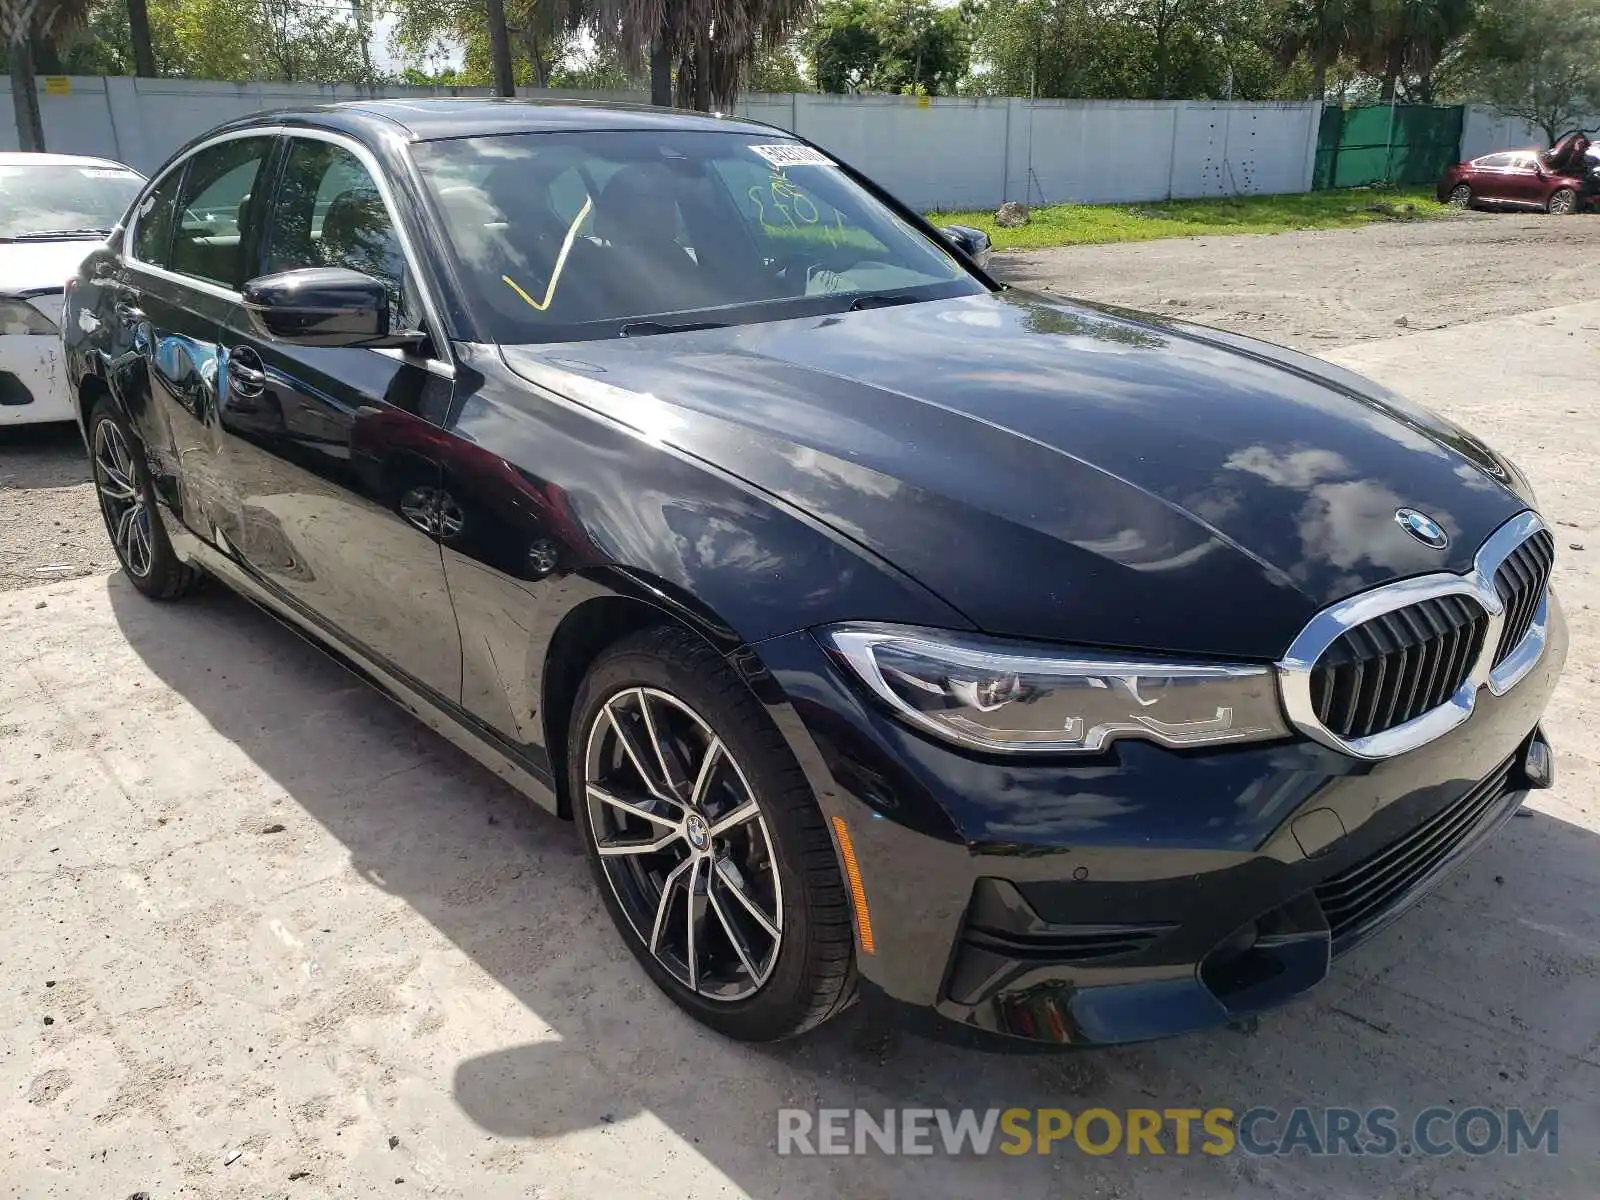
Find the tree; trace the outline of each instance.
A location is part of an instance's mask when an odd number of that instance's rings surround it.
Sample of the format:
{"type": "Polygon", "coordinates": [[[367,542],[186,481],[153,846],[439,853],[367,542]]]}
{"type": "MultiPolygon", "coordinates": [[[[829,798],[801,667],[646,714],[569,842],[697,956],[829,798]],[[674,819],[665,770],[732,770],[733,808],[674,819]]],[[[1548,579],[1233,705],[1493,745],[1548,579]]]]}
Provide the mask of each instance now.
{"type": "Polygon", "coordinates": [[[870,0],[822,0],[809,29],[802,34],[802,45],[811,63],[818,90],[825,92],[846,93],[868,89],[873,85],[881,48],[873,18],[874,10],[870,0]]]}
{"type": "Polygon", "coordinates": [[[395,20],[390,39],[392,48],[404,56],[426,59],[442,56],[458,46],[462,48],[464,63],[454,82],[462,86],[493,86],[502,94],[513,94],[516,84],[550,87],[553,73],[574,46],[577,31],[590,13],[582,0],[501,0],[508,56],[509,81],[500,78],[494,45],[492,12],[479,0],[393,0],[395,20]]]}
{"type": "Polygon", "coordinates": [[[550,86],[562,89],[594,91],[633,91],[643,86],[637,64],[631,62],[615,47],[594,46],[588,52],[578,56],[568,55],[552,73],[550,86]]]}
{"type": "Polygon", "coordinates": [[[127,15],[120,0],[95,0],[88,9],[83,25],[70,31],[54,46],[38,48],[35,65],[46,72],[73,75],[125,75],[138,73],[127,15]],[[53,51],[54,63],[49,62],[53,51]]]}
{"type": "Polygon", "coordinates": [[[1327,97],[1327,72],[1355,42],[1370,0],[1277,0],[1268,11],[1269,44],[1281,67],[1287,70],[1299,59],[1305,58],[1312,67],[1311,97],[1319,101],[1327,97]]]}
{"type": "Polygon", "coordinates": [[[674,81],[678,105],[706,111],[730,107],[745,76],[762,48],[780,45],[793,35],[810,11],[812,0],[599,0],[593,25],[598,40],[616,43],[630,58],[649,54],[652,104],[671,104],[674,81]]]}
{"type": "Polygon", "coordinates": [[[980,65],[974,79],[986,93],[1049,97],[1124,98],[1280,98],[1289,94],[1289,78],[1268,52],[1272,17],[1265,0],[988,0],[975,20],[975,55],[980,65]]]}
{"type": "Polygon", "coordinates": [[[12,95],[20,148],[29,151],[44,151],[45,143],[35,72],[35,55],[39,47],[52,47],[88,18],[89,0],[0,0],[0,25],[8,44],[12,95]]]}
{"type": "Polygon", "coordinates": [[[1600,112],[1600,5],[1593,0],[1483,0],[1455,72],[1463,98],[1484,100],[1504,114],[1520,118],[1542,129],[1552,142],[1572,127],[1585,125],[1600,112]]]}
{"type": "Polygon", "coordinates": [[[486,0],[487,30],[493,74],[495,94],[502,96],[514,96],[515,88],[510,41],[507,27],[504,0],[486,0]]]}
{"type": "Polygon", "coordinates": [[[962,9],[937,7],[929,0],[824,0],[803,42],[820,90],[833,92],[874,91],[894,93],[953,94],[969,67],[971,40],[967,14],[962,9]]]}
{"type": "Polygon", "coordinates": [[[966,74],[970,58],[970,37],[960,9],[935,7],[929,0],[882,0],[876,17],[880,54],[877,73],[878,88],[892,93],[937,95],[954,93],[961,78],[966,74]]]}
{"type": "Polygon", "coordinates": [[[1125,18],[1130,25],[1143,31],[1150,40],[1151,61],[1149,90],[1153,98],[1166,99],[1173,95],[1173,56],[1181,49],[1176,45],[1193,32],[1194,25],[1204,25],[1209,17],[1212,0],[1129,0],[1125,7],[1125,18]]]}
{"type": "MultiPolygon", "coordinates": [[[[353,14],[330,12],[328,0],[148,0],[154,67],[157,74],[210,79],[273,79],[320,82],[349,81],[363,77],[361,32],[353,14]]],[[[101,47],[74,46],[69,53],[111,54],[123,62],[122,70],[138,70],[125,25],[120,22],[120,2],[102,16],[97,8],[90,31],[97,32],[103,19],[119,26],[101,47]]],[[[357,0],[366,15],[371,13],[371,0],[357,0]]]]}
{"type": "Polygon", "coordinates": [[[130,40],[136,76],[152,77],[157,74],[154,55],[152,33],[146,0],[126,0],[130,40]]]}
{"type": "Polygon", "coordinates": [[[1406,76],[1417,77],[1419,98],[1431,99],[1432,74],[1450,48],[1472,25],[1473,0],[1366,0],[1354,17],[1356,23],[1350,48],[1363,67],[1382,81],[1381,103],[1393,103],[1406,76]]]}
{"type": "Polygon", "coordinates": [[[773,93],[806,92],[811,89],[802,72],[800,64],[792,48],[787,43],[773,46],[764,46],[759,49],[751,65],[749,75],[749,89],[756,92],[773,93]]]}

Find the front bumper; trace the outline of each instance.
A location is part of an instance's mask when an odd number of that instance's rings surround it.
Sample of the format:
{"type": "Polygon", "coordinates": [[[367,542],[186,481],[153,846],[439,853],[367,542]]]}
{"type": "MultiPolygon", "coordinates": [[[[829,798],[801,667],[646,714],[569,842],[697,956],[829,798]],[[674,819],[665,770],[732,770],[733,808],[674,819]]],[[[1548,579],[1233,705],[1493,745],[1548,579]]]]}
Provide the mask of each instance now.
{"type": "Polygon", "coordinates": [[[71,402],[59,337],[44,334],[0,334],[0,426],[18,424],[73,420],[76,414],[71,402]]]}
{"type": "Polygon", "coordinates": [[[929,1026],[1015,1046],[1121,1043],[1204,1029],[1282,1003],[1326,978],[1332,957],[1375,932],[1425,894],[1512,815],[1530,788],[1550,786],[1549,751],[1537,726],[1565,658],[1568,633],[1553,597],[1548,644],[1534,670],[1504,697],[1483,692],[1470,720],[1432,743],[1385,761],[1359,761],[1306,741],[1205,752],[1175,752],[1145,743],[1123,741],[1101,756],[1063,764],[975,758],[906,730],[847,682],[808,633],[760,643],[743,666],[811,780],[828,819],[842,818],[854,843],[876,948],[857,957],[865,991],[937,1020],[929,1026]]]}

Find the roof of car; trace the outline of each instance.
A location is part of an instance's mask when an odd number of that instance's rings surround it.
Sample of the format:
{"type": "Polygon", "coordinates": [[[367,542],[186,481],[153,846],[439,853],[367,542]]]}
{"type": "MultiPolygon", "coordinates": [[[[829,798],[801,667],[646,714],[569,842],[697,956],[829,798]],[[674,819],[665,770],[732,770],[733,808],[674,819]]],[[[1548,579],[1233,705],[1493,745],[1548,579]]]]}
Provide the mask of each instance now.
{"type": "Polygon", "coordinates": [[[335,128],[364,127],[368,133],[399,126],[413,141],[493,134],[575,130],[643,130],[668,128],[690,130],[768,129],[772,128],[740,118],[646,106],[567,100],[536,100],[487,97],[419,97],[351,101],[259,114],[232,124],[236,126],[269,122],[301,122],[335,128]]]}
{"type": "Polygon", "coordinates": [[[132,171],[136,169],[114,160],[90,156],[36,152],[22,152],[0,152],[0,166],[27,166],[56,165],[89,166],[122,169],[132,171]]]}

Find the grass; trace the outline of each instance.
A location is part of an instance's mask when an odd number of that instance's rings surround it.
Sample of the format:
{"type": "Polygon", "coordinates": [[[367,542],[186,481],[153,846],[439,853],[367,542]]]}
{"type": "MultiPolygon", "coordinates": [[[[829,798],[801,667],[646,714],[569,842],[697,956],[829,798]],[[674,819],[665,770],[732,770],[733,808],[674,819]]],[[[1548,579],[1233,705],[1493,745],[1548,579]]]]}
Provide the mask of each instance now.
{"type": "Polygon", "coordinates": [[[1027,249],[1086,244],[1247,233],[1277,233],[1295,230],[1347,228],[1399,220],[1437,219],[1454,213],[1452,209],[1436,202],[1431,189],[1351,189],[1313,193],[1110,205],[1065,204],[1031,209],[1029,224],[1010,230],[996,227],[992,212],[931,213],[928,218],[936,224],[963,223],[987,231],[996,250],[1027,249]]]}

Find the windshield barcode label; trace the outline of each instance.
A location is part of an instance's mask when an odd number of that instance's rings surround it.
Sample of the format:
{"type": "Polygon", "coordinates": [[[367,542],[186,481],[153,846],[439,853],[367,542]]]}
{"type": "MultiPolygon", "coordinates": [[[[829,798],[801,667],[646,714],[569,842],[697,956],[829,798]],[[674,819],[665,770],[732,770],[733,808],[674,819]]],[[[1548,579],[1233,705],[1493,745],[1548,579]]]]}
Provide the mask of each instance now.
{"type": "Polygon", "coordinates": [[[779,168],[813,165],[820,166],[833,166],[834,164],[826,155],[811,147],[796,143],[783,143],[781,144],[753,145],[748,148],[767,161],[772,167],[779,168]]]}

